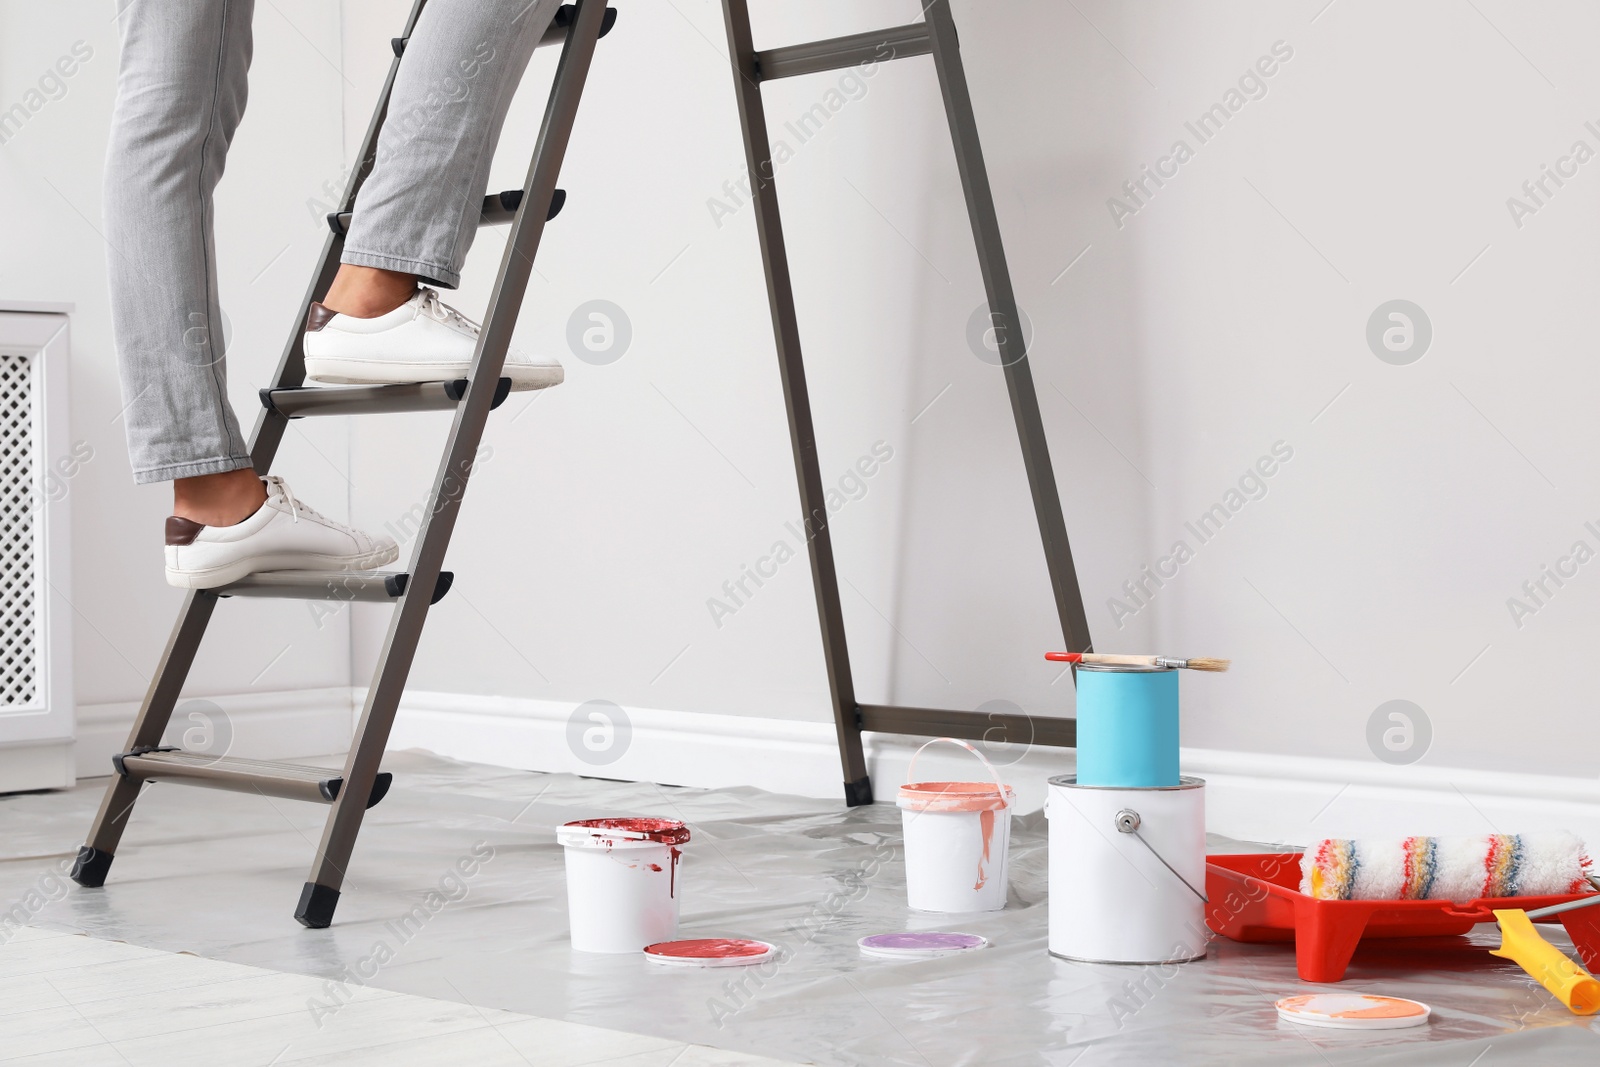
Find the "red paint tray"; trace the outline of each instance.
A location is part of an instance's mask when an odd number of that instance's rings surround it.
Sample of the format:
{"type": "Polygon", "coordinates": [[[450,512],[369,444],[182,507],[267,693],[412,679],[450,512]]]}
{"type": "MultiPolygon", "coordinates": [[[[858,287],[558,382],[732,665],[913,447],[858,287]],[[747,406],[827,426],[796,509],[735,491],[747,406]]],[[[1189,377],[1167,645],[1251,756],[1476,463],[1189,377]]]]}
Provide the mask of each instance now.
{"type": "MultiPolygon", "coordinates": [[[[1447,901],[1361,901],[1319,900],[1300,893],[1300,853],[1211,855],[1207,861],[1206,891],[1210,901],[1206,910],[1207,925],[1213,932],[1244,943],[1294,942],[1298,975],[1303,981],[1328,983],[1341,981],[1360,939],[1456,936],[1467,934],[1476,923],[1494,923],[1494,909],[1519,908],[1528,910],[1576,899],[1581,895],[1531,896],[1512,898],[1481,898],[1463,904],[1447,901]]],[[[1565,926],[1583,963],[1592,971],[1600,970],[1600,909],[1600,905],[1551,917],[1565,926]]]]}

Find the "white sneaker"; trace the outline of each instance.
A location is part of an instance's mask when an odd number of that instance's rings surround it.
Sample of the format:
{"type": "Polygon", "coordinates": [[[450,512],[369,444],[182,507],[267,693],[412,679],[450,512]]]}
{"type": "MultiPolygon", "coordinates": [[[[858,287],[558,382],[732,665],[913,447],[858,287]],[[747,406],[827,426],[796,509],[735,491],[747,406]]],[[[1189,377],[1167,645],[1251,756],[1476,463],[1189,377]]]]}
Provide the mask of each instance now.
{"type": "Polygon", "coordinates": [[[225,585],[253,573],[278,570],[353,571],[378,568],[397,559],[399,547],[388,537],[375,537],[335,523],[297,500],[279,476],[265,477],[268,499],[257,511],[241,522],[227,527],[210,527],[175,515],[166,519],[166,575],[168,584],[182,588],[207,589],[225,585]]]}
{"type": "MultiPolygon", "coordinates": [[[[340,384],[399,384],[457,379],[467,377],[481,327],[441,301],[436,290],[421,286],[413,297],[394,311],[372,318],[359,318],[331,311],[319,303],[311,304],[304,337],[305,368],[310,381],[340,384]]],[[[560,363],[552,359],[534,359],[514,349],[508,352],[501,376],[511,378],[513,392],[560,385],[565,375],[560,363]]]]}

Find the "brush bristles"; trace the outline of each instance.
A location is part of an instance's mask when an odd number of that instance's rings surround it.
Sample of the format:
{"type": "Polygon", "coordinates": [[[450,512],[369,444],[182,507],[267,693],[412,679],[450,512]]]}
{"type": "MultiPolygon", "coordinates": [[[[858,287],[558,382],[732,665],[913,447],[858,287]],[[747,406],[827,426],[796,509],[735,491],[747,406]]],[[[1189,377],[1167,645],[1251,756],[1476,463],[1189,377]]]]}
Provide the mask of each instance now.
{"type": "Polygon", "coordinates": [[[1228,670],[1231,664],[1231,660],[1215,658],[1192,658],[1187,660],[1185,665],[1189,669],[1211,672],[1223,672],[1228,670]]]}

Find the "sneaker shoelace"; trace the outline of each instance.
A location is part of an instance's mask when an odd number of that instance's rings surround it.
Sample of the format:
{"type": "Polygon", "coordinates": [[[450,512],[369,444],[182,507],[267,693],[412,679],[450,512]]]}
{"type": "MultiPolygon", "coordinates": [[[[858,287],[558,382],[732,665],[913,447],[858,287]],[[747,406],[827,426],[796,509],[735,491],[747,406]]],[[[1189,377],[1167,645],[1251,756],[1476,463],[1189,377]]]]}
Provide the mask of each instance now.
{"type": "Polygon", "coordinates": [[[280,476],[268,475],[265,479],[270,497],[275,491],[289,507],[293,523],[298,523],[302,513],[312,520],[341,530],[348,529],[327,518],[311,507],[298,500],[280,476]]]}
{"type": "Polygon", "coordinates": [[[480,325],[462,314],[454,308],[442,302],[437,291],[427,287],[421,287],[418,308],[420,312],[445,325],[464,329],[475,336],[480,332],[480,325]]]}

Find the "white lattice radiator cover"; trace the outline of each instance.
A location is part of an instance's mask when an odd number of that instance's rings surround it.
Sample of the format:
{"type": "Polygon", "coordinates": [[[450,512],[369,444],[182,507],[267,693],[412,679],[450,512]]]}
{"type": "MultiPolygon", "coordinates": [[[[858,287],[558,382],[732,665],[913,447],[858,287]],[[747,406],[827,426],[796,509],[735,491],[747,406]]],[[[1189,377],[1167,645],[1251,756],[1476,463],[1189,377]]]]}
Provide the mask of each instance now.
{"type": "Polygon", "coordinates": [[[38,681],[40,560],[35,538],[35,517],[42,502],[38,479],[34,359],[28,355],[0,354],[0,705],[16,708],[37,706],[39,695],[38,681]]]}
{"type": "Polygon", "coordinates": [[[68,373],[70,358],[70,308],[0,300],[0,793],[68,786],[74,782],[73,747],[76,730],[72,658],[71,510],[79,473],[95,452],[87,439],[74,448],[69,439],[68,373]]]}

